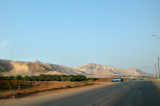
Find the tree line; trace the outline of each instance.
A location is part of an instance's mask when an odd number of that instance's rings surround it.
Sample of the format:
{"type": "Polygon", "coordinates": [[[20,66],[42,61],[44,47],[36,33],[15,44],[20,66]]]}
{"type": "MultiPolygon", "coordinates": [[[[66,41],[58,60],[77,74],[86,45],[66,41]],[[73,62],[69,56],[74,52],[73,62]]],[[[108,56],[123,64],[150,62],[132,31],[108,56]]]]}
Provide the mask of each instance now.
{"type": "Polygon", "coordinates": [[[73,81],[71,82],[76,81],[94,81],[98,79],[99,78],[87,78],[86,76],[82,75],[46,75],[42,74],[38,76],[26,76],[22,77],[21,75],[13,76],[0,76],[0,80],[16,80],[31,81],[73,81]]]}

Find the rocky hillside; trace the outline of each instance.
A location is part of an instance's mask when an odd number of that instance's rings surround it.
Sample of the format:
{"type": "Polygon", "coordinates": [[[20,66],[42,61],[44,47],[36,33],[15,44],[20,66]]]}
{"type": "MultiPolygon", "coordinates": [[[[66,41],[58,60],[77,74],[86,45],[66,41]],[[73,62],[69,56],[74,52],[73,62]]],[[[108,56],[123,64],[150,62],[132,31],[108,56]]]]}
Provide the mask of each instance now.
{"type": "Polygon", "coordinates": [[[78,67],[74,68],[68,67],[61,65],[51,64],[47,63],[43,63],[37,60],[33,62],[24,62],[18,61],[4,60],[0,59],[0,74],[2,75],[11,76],[20,75],[24,76],[26,75],[30,76],[37,75],[35,76],[42,74],[50,74],[55,75],[53,74],[62,75],[62,74],[69,75],[75,75],[80,74],[84,75],[88,77],[98,77],[100,78],[110,76],[139,76],[152,75],[137,69],[124,69],[116,68],[112,66],[106,65],[101,65],[92,63],[88,64],[78,67]]]}
{"type": "Polygon", "coordinates": [[[118,68],[108,65],[102,65],[91,63],[89,64],[88,64],[75,68],[78,70],[84,73],[88,76],[90,77],[90,76],[95,77],[99,77],[114,76],[146,76],[151,75],[151,74],[144,72],[138,69],[122,69],[118,68]]]}
{"type": "Polygon", "coordinates": [[[12,76],[16,75],[20,75],[24,76],[27,75],[32,76],[32,75],[49,74],[53,74],[51,75],[55,74],[59,75],[64,74],[69,75],[69,74],[81,74],[81,72],[77,72],[77,73],[75,71],[75,69],[70,68],[63,66],[54,64],[44,63],[39,62],[41,61],[27,62],[14,61],[8,60],[1,60],[0,58],[0,74],[9,76],[12,75],[12,76]]]}

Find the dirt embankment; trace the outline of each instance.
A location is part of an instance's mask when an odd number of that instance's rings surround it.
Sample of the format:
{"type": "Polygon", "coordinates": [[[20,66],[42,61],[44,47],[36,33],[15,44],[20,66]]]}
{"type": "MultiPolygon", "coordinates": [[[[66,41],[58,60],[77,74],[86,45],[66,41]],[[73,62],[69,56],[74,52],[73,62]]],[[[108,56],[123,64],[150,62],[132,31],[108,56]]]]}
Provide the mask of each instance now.
{"type": "Polygon", "coordinates": [[[69,82],[65,81],[67,82],[63,81],[65,82],[53,81],[42,81],[44,82],[39,82],[39,85],[33,86],[25,89],[19,90],[9,90],[0,92],[0,99],[16,98],[18,98],[26,96],[37,93],[38,92],[48,91],[52,90],[65,89],[70,88],[74,88],[84,86],[94,85],[93,84],[92,82],[69,82]]]}
{"type": "MultiPolygon", "coordinates": [[[[91,82],[87,82],[88,83],[86,86],[86,82],[62,82],[54,81],[54,82],[50,82],[47,84],[48,83],[40,85],[34,88],[37,88],[42,89],[42,87],[46,86],[45,87],[47,88],[48,87],[54,86],[55,88],[48,90],[41,91],[37,91],[38,89],[37,90],[35,89],[35,91],[33,90],[33,93],[27,94],[17,95],[17,98],[16,96],[14,97],[10,96],[12,97],[5,99],[0,99],[0,104],[10,103],[23,100],[28,100],[33,98],[37,98],[50,95],[55,95],[64,93],[68,92],[79,91],[84,91],[88,89],[88,90],[93,89],[99,88],[104,86],[108,86],[113,84],[117,84],[116,83],[110,82],[105,82],[101,83],[95,82],[97,83],[91,82]],[[69,83],[71,86],[70,88],[66,88],[66,85],[67,87],[69,83]],[[80,84],[82,85],[76,87],[75,85],[77,85],[80,84]],[[62,88],[60,87],[64,86],[64,88],[62,88]],[[52,83],[52,85],[50,84],[52,83]],[[48,85],[49,83],[49,86],[48,85]],[[75,87],[72,87],[73,86],[75,87]]],[[[25,89],[25,93],[27,91],[32,91],[31,89],[25,89]]],[[[21,93],[20,94],[24,92],[24,90],[20,90],[21,93]]]]}
{"type": "Polygon", "coordinates": [[[157,80],[152,81],[152,82],[160,91],[160,79],[155,79],[157,80]]]}
{"type": "Polygon", "coordinates": [[[107,78],[101,78],[95,81],[98,82],[111,82],[112,80],[113,78],[114,80],[114,77],[111,77],[107,78]]]}

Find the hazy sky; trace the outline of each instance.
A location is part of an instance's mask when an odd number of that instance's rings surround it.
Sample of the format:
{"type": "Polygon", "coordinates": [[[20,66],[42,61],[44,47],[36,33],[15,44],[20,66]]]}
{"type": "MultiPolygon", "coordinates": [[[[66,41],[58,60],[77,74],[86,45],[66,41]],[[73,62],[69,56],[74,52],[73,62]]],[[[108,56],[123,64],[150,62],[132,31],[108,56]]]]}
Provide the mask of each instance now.
{"type": "Polygon", "coordinates": [[[56,64],[61,64],[67,66],[75,67],[89,63],[95,63],[105,65],[112,65],[119,68],[138,68],[142,70],[147,72],[154,73],[154,64],[157,63],[157,58],[148,52],[153,52],[155,55],[160,56],[160,41],[155,37],[151,37],[150,34],[154,34],[160,37],[160,0],[0,0],[0,59],[6,59],[22,61],[30,61],[39,60],[43,62],[51,63],[56,64]]]}

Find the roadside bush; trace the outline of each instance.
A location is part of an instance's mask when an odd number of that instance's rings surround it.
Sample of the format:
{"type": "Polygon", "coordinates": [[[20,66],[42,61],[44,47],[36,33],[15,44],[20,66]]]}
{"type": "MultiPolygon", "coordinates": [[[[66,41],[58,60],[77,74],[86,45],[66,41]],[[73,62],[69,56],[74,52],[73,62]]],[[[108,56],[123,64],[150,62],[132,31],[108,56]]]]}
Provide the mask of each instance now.
{"type": "Polygon", "coordinates": [[[58,87],[61,89],[65,88],[61,86],[62,87],[58,87]]]}
{"type": "Polygon", "coordinates": [[[71,88],[71,86],[70,85],[66,85],[66,88],[71,88]]]}
{"type": "Polygon", "coordinates": [[[98,78],[86,78],[86,76],[80,75],[44,75],[42,74],[38,76],[28,76],[22,77],[21,75],[15,76],[0,76],[0,80],[16,80],[21,81],[19,80],[30,81],[72,81],[70,82],[79,81],[77,82],[86,81],[90,81],[88,80],[93,81],[94,81],[98,78]]]}
{"type": "Polygon", "coordinates": [[[80,84],[76,84],[72,87],[78,87],[79,85],[80,84]]]}

